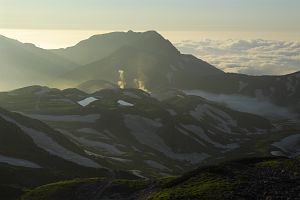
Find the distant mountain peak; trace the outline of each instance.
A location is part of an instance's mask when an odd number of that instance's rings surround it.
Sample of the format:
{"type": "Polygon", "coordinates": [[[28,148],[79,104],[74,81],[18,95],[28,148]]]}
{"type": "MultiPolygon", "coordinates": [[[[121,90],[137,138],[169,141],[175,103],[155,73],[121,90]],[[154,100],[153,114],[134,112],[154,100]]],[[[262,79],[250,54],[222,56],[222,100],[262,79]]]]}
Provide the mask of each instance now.
{"type": "Polygon", "coordinates": [[[115,32],[95,35],[87,39],[80,42],[74,46],[65,49],[61,49],[53,50],[53,52],[57,54],[75,62],[79,64],[88,64],[102,59],[108,56],[112,53],[124,46],[129,46],[134,48],[138,50],[146,51],[151,53],[166,56],[175,56],[181,53],[173,46],[171,42],[166,39],[156,31],[137,32],[131,31],[127,32],[115,32]]]}

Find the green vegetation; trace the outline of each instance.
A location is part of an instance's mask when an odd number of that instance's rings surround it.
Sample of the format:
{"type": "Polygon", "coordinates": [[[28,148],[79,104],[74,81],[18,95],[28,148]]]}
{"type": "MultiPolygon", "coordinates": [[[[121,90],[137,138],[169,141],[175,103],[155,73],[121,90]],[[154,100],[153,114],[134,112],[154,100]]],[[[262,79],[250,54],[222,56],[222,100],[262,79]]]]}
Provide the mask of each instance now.
{"type": "Polygon", "coordinates": [[[255,165],[259,168],[277,168],[281,166],[282,165],[280,161],[278,160],[273,160],[269,161],[266,161],[258,163],[255,165]]]}
{"type": "Polygon", "coordinates": [[[225,197],[229,197],[226,192],[230,191],[239,183],[233,179],[217,177],[212,174],[201,174],[201,176],[197,176],[189,179],[181,184],[177,185],[173,187],[166,188],[152,194],[148,199],[151,200],[156,200],[160,199],[164,200],[187,199],[191,198],[192,199],[202,198],[204,199],[211,198],[220,199],[225,197]]]}
{"type": "Polygon", "coordinates": [[[298,162],[300,161],[296,159],[290,159],[283,158],[279,158],[275,160],[270,160],[257,163],[256,166],[256,167],[261,168],[265,168],[280,169],[289,169],[294,167],[295,163],[295,162],[299,161],[298,162]]]}
{"type": "Polygon", "coordinates": [[[76,198],[77,193],[83,193],[85,194],[87,199],[91,198],[94,194],[95,196],[95,192],[91,191],[91,188],[98,189],[96,188],[100,186],[104,183],[104,179],[93,178],[89,179],[74,179],[76,180],[63,181],[39,187],[33,190],[28,192],[27,194],[22,197],[22,199],[31,200],[48,200],[52,199],[59,200],[71,199],[76,198]]]}
{"type": "Polygon", "coordinates": [[[180,177],[167,177],[154,180],[123,180],[117,179],[103,187],[103,179],[79,179],[51,184],[34,189],[23,196],[22,200],[50,200],[54,199],[59,200],[88,200],[93,199],[96,192],[100,191],[104,188],[99,199],[113,199],[117,200],[121,199],[144,200],[180,200],[201,199],[205,200],[224,199],[265,199],[266,195],[277,200],[282,194],[291,199],[295,199],[300,191],[297,187],[300,183],[299,171],[300,167],[300,161],[296,159],[276,158],[249,158],[226,162],[216,166],[203,167],[185,174],[180,177]]]}

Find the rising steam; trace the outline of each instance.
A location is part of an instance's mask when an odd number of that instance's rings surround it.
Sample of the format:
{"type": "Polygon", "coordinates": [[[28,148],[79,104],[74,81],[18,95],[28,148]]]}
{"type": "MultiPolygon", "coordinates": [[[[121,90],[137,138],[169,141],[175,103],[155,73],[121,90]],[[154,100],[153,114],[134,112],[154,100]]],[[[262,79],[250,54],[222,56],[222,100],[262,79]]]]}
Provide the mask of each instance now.
{"type": "Polygon", "coordinates": [[[138,68],[138,78],[134,79],[134,84],[135,82],[136,88],[137,88],[144,91],[148,93],[152,93],[146,88],[145,83],[146,77],[140,68],[139,70],[138,68]]]}
{"type": "Polygon", "coordinates": [[[147,89],[146,88],[143,80],[138,79],[134,79],[134,83],[135,83],[137,88],[144,91],[148,93],[149,93],[151,92],[147,89]]]}
{"type": "MultiPolygon", "coordinates": [[[[137,78],[133,80],[136,88],[144,91],[148,93],[152,93],[146,88],[145,83],[145,76],[139,69],[138,76],[140,78],[137,78]]],[[[117,83],[119,87],[119,88],[124,89],[126,87],[125,74],[124,70],[120,70],[122,69],[118,70],[119,75],[119,79],[117,83]]]]}
{"type": "Polygon", "coordinates": [[[120,70],[118,71],[119,75],[119,79],[118,84],[119,88],[124,89],[126,85],[125,77],[124,74],[124,70],[120,70]]]}

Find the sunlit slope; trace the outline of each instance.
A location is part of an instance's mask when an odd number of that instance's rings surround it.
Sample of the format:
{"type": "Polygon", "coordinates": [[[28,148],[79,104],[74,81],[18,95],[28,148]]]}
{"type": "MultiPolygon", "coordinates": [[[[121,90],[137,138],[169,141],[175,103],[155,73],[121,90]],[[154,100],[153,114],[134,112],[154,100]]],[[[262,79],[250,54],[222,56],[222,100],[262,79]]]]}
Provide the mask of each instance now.
{"type": "Polygon", "coordinates": [[[37,47],[31,44],[25,44],[18,41],[7,38],[3,36],[0,36],[0,68],[1,72],[0,77],[1,90],[8,89],[16,88],[28,85],[37,84],[45,84],[54,78],[64,73],[73,68],[77,67],[77,65],[68,60],[50,52],[46,50],[37,47]]]}

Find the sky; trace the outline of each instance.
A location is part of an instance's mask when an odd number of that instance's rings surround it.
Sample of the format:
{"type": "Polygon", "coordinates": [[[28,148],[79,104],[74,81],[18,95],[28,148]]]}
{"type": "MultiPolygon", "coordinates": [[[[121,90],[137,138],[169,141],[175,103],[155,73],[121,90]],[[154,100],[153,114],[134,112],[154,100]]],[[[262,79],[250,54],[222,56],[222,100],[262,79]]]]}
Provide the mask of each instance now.
{"type": "Polygon", "coordinates": [[[0,0],[0,27],[11,29],[97,29],[105,30],[124,29],[147,29],[180,31],[202,31],[217,30],[226,31],[231,30],[242,31],[300,31],[300,26],[297,19],[300,19],[300,0],[185,0],[80,0],[28,0],[24,1],[16,0],[0,0]]]}
{"type": "Polygon", "coordinates": [[[52,48],[65,47],[73,44],[91,35],[105,32],[133,30],[137,31],[156,30],[160,32],[174,42],[180,40],[194,40],[203,37],[209,37],[221,39],[228,38],[251,39],[256,38],[286,40],[292,41],[300,40],[300,23],[297,22],[300,17],[300,0],[25,0],[0,0],[0,34],[26,42],[30,42],[45,48],[52,48]]]}
{"type": "Polygon", "coordinates": [[[191,53],[212,63],[226,71],[239,72],[251,74],[283,74],[292,72],[300,69],[300,49],[299,45],[300,39],[300,0],[294,0],[22,0],[0,0],[0,34],[25,42],[33,43],[42,48],[60,48],[70,46],[93,35],[107,32],[132,30],[137,31],[156,30],[176,45],[184,53],[191,53]],[[279,61],[273,62],[275,54],[271,52],[276,52],[283,58],[279,61]],[[261,38],[266,42],[258,42],[261,38]],[[242,53],[239,48],[244,49],[242,53]],[[289,64],[289,69],[285,68],[289,64]],[[271,63],[269,59],[273,59],[271,63]]]}

